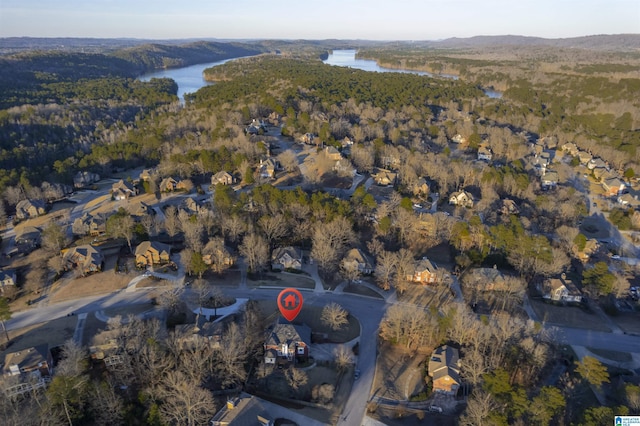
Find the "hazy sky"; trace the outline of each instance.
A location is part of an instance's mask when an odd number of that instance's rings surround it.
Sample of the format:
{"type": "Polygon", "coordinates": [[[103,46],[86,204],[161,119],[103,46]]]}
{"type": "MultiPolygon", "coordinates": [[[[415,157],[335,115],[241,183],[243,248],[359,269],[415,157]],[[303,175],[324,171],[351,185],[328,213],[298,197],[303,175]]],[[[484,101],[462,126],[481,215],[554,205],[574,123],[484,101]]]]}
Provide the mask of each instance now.
{"type": "Polygon", "coordinates": [[[600,34],[640,33],[640,0],[366,0],[182,0],[0,0],[0,37],[17,36],[48,37],[124,37],[161,39],[178,38],[297,38],[317,39],[336,38],[427,40],[454,37],[512,34],[553,38],[600,34]]]}

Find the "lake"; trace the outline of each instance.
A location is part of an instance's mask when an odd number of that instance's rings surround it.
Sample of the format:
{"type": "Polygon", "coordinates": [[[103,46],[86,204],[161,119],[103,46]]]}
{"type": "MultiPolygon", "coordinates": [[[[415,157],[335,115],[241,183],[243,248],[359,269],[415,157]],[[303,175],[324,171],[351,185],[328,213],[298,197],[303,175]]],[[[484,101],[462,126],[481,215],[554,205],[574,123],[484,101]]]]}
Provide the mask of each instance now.
{"type": "MultiPolygon", "coordinates": [[[[325,64],[337,66],[346,67],[373,72],[382,72],[407,73],[425,76],[445,78],[457,80],[458,76],[447,74],[437,74],[421,71],[402,69],[387,68],[379,66],[375,60],[357,59],[356,56],[357,50],[335,50],[329,54],[327,59],[323,61],[325,64]]],[[[501,98],[503,93],[490,89],[483,89],[484,93],[491,98],[501,98]]]]}
{"type": "MultiPolygon", "coordinates": [[[[185,93],[193,93],[203,87],[212,83],[204,80],[203,73],[205,69],[217,66],[238,58],[232,58],[223,60],[179,68],[167,69],[144,74],[138,78],[142,81],[148,81],[152,78],[171,78],[178,84],[178,96],[183,103],[185,93]]],[[[383,72],[406,73],[435,77],[439,77],[457,79],[457,76],[444,74],[442,75],[436,75],[427,72],[401,69],[393,69],[381,67],[373,60],[356,59],[356,50],[334,50],[324,62],[325,64],[346,67],[373,72],[383,72]]],[[[502,93],[489,89],[483,89],[487,96],[493,98],[500,98],[502,93]]]]}
{"type": "Polygon", "coordinates": [[[174,80],[178,86],[178,96],[183,103],[184,101],[184,93],[193,93],[203,87],[212,83],[204,80],[203,73],[205,69],[220,65],[237,58],[231,58],[223,60],[179,68],[174,68],[146,73],[138,78],[142,81],[148,81],[152,78],[169,78],[174,80]]]}

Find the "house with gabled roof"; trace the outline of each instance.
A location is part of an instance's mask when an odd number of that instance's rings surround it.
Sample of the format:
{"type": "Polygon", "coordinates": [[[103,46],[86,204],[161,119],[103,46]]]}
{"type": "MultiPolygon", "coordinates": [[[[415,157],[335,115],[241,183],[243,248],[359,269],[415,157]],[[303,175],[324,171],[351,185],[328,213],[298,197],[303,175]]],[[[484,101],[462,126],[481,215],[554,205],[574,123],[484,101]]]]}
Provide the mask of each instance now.
{"type": "Polygon", "coordinates": [[[142,268],[155,265],[165,264],[170,262],[171,246],[155,241],[143,241],[137,246],[135,251],[136,263],[137,266],[142,268]]]}
{"type": "Polygon", "coordinates": [[[394,186],[397,180],[398,174],[387,169],[379,168],[374,168],[374,169],[371,175],[377,185],[384,186],[394,186]]]}
{"type": "Polygon", "coordinates": [[[463,206],[467,208],[473,207],[474,202],[474,198],[472,194],[467,191],[457,191],[451,194],[449,198],[449,204],[452,205],[463,206]]]}
{"type": "Polygon", "coordinates": [[[542,189],[551,189],[556,187],[557,186],[559,177],[557,172],[549,170],[546,170],[541,178],[541,183],[542,189]]]}
{"type": "Polygon", "coordinates": [[[638,200],[637,196],[631,196],[633,195],[627,193],[622,195],[617,198],[617,202],[622,205],[625,206],[629,206],[635,208],[639,207],[640,205],[640,200],[638,200]]]}
{"type": "Polygon", "coordinates": [[[435,265],[427,258],[423,256],[423,258],[414,262],[413,268],[410,269],[406,276],[406,280],[410,282],[421,283],[436,283],[439,279],[439,274],[435,265]]]}
{"type": "Polygon", "coordinates": [[[2,269],[0,272],[0,294],[3,294],[6,288],[15,288],[17,281],[16,269],[2,269]]]}
{"type": "Polygon", "coordinates": [[[622,180],[616,176],[612,176],[602,181],[602,186],[607,195],[612,196],[616,196],[620,194],[625,190],[626,186],[622,180]]]}
{"type": "Polygon", "coordinates": [[[271,157],[263,161],[261,159],[259,168],[260,172],[260,176],[264,178],[274,178],[277,170],[280,168],[279,162],[275,159],[271,157]]]}
{"type": "Polygon", "coordinates": [[[282,270],[291,269],[302,270],[302,249],[295,247],[289,246],[287,247],[280,247],[273,250],[271,261],[271,266],[273,270],[282,270]]]}
{"type": "Polygon", "coordinates": [[[218,184],[227,185],[231,185],[235,183],[236,181],[233,175],[230,173],[226,171],[221,171],[214,174],[211,178],[211,185],[214,186],[218,184]]]}
{"type": "Polygon", "coordinates": [[[477,159],[481,161],[491,161],[493,153],[490,147],[486,145],[480,145],[478,149],[477,155],[477,159]]]}
{"type": "Polygon", "coordinates": [[[457,349],[447,345],[443,345],[434,350],[429,360],[428,367],[428,374],[432,379],[433,387],[433,391],[449,395],[455,395],[461,385],[459,361],[459,353],[457,349]]]}
{"type": "Polygon", "coordinates": [[[38,228],[31,226],[26,226],[19,230],[16,231],[15,243],[20,253],[27,253],[32,251],[39,247],[41,243],[41,232],[38,228]]]}
{"type": "Polygon", "coordinates": [[[580,303],[582,300],[582,294],[575,284],[564,273],[558,278],[552,278],[545,281],[543,289],[543,298],[556,302],[569,303],[580,303]]]}
{"type": "Polygon", "coordinates": [[[106,217],[102,214],[92,215],[88,213],[84,213],[83,215],[75,220],[72,225],[72,231],[75,236],[83,236],[87,235],[94,236],[103,235],[106,231],[106,217]]]}
{"type": "Polygon", "coordinates": [[[361,250],[358,248],[353,248],[346,253],[343,263],[344,262],[352,266],[357,269],[360,273],[365,275],[372,274],[375,268],[373,260],[361,250]]]}
{"type": "Polygon", "coordinates": [[[21,220],[37,217],[41,215],[46,214],[46,205],[44,201],[36,199],[26,199],[21,201],[17,203],[16,208],[16,217],[21,220]]]}
{"type": "Polygon", "coordinates": [[[63,266],[65,270],[78,270],[84,275],[102,271],[104,267],[104,258],[100,250],[92,245],[81,245],[72,248],[63,250],[63,266]]]}
{"type": "Polygon", "coordinates": [[[334,161],[338,161],[342,159],[342,155],[341,154],[335,147],[331,146],[326,146],[324,150],[324,151],[328,158],[334,161]]]}
{"type": "Polygon", "coordinates": [[[27,378],[34,376],[39,379],[40,377],[51,376],[53,371],[53,359],[48,344],[43,344],[37,346],[31,347],[17,351],[8,353],[5,357],[3,371],[3,375],[14,376],[20,376],[27,378]]]}
{"type": "Polygon", "coordinates": [[[112,185],[112,197],[116,200],[125,200],[133,196],[137,195],[137,191],[134,185],[122,179],[112,185]]]}
{"type": "Polygon", "coordinates": [[[264,346],[264,362],[267,364],[292,363],[303,362],[308,359],[311,340],[311,329],[307,326],[303,324],[300,325],[280,322],[283,320],[277,320],[267,336],[264,346]]]}
{"type": "Polygon", "coordinates": [[[589,152],[583,151],[579,151],[577,155],[579,159],[581,164],[585,165],[589,163],[593,157],[592,156],[589,152]]]}

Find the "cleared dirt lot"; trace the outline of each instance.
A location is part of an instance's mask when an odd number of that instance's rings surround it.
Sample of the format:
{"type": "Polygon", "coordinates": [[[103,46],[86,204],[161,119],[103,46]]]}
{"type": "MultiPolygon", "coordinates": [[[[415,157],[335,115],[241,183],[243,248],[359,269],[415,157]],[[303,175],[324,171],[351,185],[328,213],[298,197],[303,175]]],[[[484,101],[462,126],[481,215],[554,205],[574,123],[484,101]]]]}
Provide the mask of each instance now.
{"type": "Polygon", "coordinates": [[[54,303],[62,301],[95,295],[110,293],[125,288],[131,279],[135,278],[138,274],[125,274],[117,273],[111,270],[76,279],[69,278],[65,278],[54,284],[50,297],[50,303],[54,303]]]}
{"type": "Polygon", "coordinates": [[[315,283],[311,278],[306,275],[301,274],[283,273],[268,273],[270,274],[265,274],[257,279],[247,279],[247,285],[255,287],[264,286],[285,287],[292,287],[312,289],[315,288],[315,283]]]}
{"type": "Polygon", "coordinates": [[[540,321],[547,323],[575,328],[588,329],[600,331],[611,331],[600,319],[596,314],[590,313],[580,307],[570,306],[563,306],[555,305],[537,300],[530,300],[531,305],[540,321]]]}

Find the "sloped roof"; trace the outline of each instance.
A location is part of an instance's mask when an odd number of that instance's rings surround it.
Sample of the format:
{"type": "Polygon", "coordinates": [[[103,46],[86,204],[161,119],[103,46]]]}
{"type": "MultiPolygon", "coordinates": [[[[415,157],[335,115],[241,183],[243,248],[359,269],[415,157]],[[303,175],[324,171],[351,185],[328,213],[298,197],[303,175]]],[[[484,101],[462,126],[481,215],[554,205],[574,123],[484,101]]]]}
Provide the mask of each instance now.
{"type": "Polygon", "coordinates": [[[267,346],[275,345],[278,346],[282,344],[286,344],[288,345],[294,342],[303,342],[308,346],[311,342],[311,329],[307,326],[303,324],[302,325],[298,325],[287,323],[282,323],[278,322],[274,326],[266,341],[267,346]]]}
{"type": "Polygon", "coordinates": [[[49,352],[49,348],[48,344],[44,344],[24,349],[19,351],[8,353],[5,358],[4,369],[5,374],[9,372],[11,365],[18,365],[19,368],[37,368],[38,364],[47,361],[49,352]]]}
{"type": "Polygon", "coordinates": [[[289,255],[292,259],[296,259],[301,260],[302,256],[302,250],[299,248],[290,246],[286,247],[279,247],[275,249],[272,254],[272,260],[277,260],[286,255],[289,255]]]}
{"type": "Polygon", "coordinates": [[[141,255],[145,255],[151,248],[159,253],[167,252],[165,253],[170,254],[171,246],[167,244],[162,243],[155,241],[143,241],[136,247],[135,254],[136,256],[141,255]]]}

